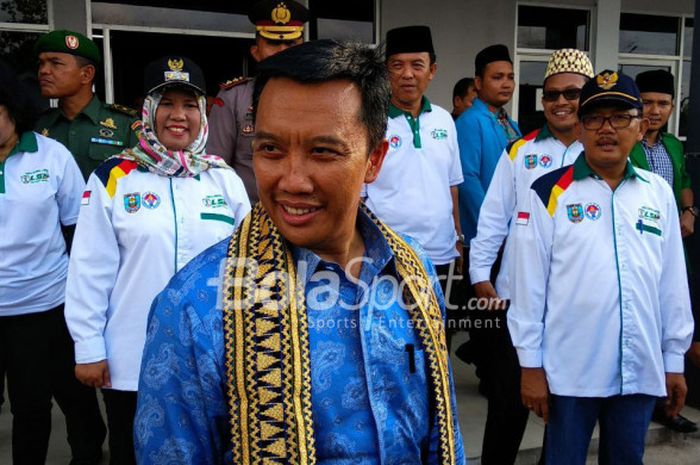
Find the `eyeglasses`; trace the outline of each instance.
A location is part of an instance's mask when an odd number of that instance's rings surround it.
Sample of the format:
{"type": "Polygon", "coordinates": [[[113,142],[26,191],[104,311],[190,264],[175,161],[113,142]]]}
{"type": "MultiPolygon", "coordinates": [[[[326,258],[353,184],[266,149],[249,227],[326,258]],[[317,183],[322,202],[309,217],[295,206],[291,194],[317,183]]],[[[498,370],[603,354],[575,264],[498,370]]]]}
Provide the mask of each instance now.
{"type": "Polygon", "coordinates": [[[579,100],[581,93],[581,89],[567,89],[563,91],[549,90],[551,91],[544,91],[542,98],[544,101],[551,102],[556,102],[559,98],[560,95],[563,95],[566,100],[570,101],[579,100]]]}
{"type": "Polygon", "coordinates": [[[633,119],[641,118],[639,115],[621,114],[615,114],[610,116],[594,115],[586,115],[581,118],[581,122],[586,130],[597,130],[603,127],[603,126],[608,120],[613,129],[623,129],[629,127],[633,119]]]}

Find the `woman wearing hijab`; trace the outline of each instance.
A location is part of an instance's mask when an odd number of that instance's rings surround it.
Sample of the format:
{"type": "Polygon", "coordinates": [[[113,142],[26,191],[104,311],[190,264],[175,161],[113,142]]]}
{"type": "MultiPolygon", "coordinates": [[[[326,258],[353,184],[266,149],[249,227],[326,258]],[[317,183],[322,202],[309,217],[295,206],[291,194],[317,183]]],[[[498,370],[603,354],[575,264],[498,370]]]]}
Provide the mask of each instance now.
{"type": "MultiPolygon", "coordinates": [[[[139,372],[146,333],[147,317],[152,301],[173,275],[206,248],[228,237],[250,211],[250,204],[241,179],[218,156],[204,154],[208,132],[204,79],[201,69],[188,58],[170,56],[154,61],[146,67],[145,94],[141,120],[138,124],[139,144],[107,160],[92,173],[82,196],[82,205],[71,256],[66,295],[66,321],[75,342],[76,377],[86,385],[102,388],[107,413],[111,465],[135,464],[132,438],[139,372]]],[[[173,343],[178,344],[178,335],[173,333],[173,343]]],[[[109,120],[101,124],[109,131],[109,120]]]]}

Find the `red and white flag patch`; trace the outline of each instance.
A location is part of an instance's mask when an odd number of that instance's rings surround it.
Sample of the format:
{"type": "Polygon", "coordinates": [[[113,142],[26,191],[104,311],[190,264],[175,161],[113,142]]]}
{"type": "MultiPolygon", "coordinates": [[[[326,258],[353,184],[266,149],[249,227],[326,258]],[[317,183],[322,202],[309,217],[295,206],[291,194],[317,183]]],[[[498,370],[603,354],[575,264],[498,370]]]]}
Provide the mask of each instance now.
{"type": "Polygon", "coordinates": [[[530,214],[529,212],[518,212],[517,215],[516,220],[516,224],[525,226],[529,224],[530,214]]]}
{"type": "Polygon", "coordinates": [[[84,191],[81,201],[81,205],[89,205],[91,195],[91,191],[87,190],[89,191],[84,191]]]}

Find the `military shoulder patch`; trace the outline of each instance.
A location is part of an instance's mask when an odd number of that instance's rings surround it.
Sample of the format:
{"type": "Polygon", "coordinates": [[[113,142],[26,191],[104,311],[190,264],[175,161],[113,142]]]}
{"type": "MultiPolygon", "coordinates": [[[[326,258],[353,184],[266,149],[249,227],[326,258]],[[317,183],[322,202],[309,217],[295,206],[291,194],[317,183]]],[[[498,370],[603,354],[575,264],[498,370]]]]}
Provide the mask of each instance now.
{"type": "Polygon", "coordinates": [[[113,157],[106,160],[98,166],[94,173],[100,180],[104,186],[110,198],[113,197],[116,191],[116,184],[119,179],[127,175],[133,170],[138,168],[138,163],[134,161],[121,159],[116,157],[113,157]]]}
{"type": "Polygon", "coordinates": [[[137,117],[139,113],[135,110],[131,108],[118,104],[108,104],[107,108],[114,111],[125,114],[131,117],[137,117]]]}
{"type": "Polygon", "coordinates": [[[566,166],[550,172],[540,177],[533,182],[531,187],[537,194],[551,216],[553,216],[556,209],[559,196],[570,186],[573,181],[573,176],[574,166],[566,166]]]}
{"type": "Polygon", "coordinates": [[[221,90],[228,90],[237,86],[248,82],[252,80],[252,78],[244,77],[238,77],[233,79],[232,79],[222,83],[219,86],[221,90]]]}

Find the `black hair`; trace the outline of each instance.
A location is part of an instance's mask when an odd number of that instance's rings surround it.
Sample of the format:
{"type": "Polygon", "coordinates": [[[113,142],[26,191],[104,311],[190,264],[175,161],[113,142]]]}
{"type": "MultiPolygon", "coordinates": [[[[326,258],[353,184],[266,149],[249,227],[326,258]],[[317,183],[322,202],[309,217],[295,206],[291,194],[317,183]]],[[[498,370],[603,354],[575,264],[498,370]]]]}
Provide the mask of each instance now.
{"type": "Polygon", "coordinates": [[[0,60],[0,104],[6,108],[10,117],[15,125],[15,130],[18,136],[27,131],[33,130],[38,117],[38,108],[37,103],[30,97],[31,93],[27,85],[19,77],[15,70],[6,63],[0,60]]]}
{"type": "Polygon", "coordinates": [[[469,87],[473,86],[474,82],[474,79],[470,77],[466,77],[459,80],[455,85],[453,89],[453,100],[457,97],[463,98],[467,94],[469,87]]]}
{"type": "Polygon", "coordinates": [[[289,48],[267,59],[260,63],[256,79],[253,102],[256,112],[260,96],[267,82],[273,78],[286,78],[302,84],[315,84],[338,80],[346,80],[356,84],[361,94],[360,119],[367,129],[369,138],[369,150],[376,148],[384,138],[387,126],[388,106],[390,99],[390,90],[381,50],[359,43],[330,40],[318,40],[289,48]]]}

